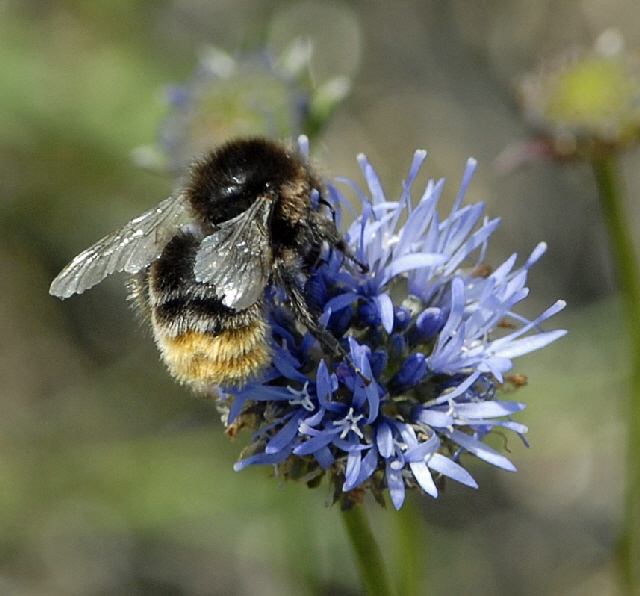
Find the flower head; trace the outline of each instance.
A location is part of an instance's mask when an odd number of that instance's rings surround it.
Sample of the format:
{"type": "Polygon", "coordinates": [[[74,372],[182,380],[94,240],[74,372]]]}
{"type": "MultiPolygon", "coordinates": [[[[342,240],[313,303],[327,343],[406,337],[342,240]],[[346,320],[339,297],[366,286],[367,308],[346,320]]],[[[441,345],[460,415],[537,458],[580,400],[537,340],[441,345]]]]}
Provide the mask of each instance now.
{"type": "Polygon", "coordinates": [[[593,49],[570,50],[522,79],[519,90],[520,100],[526,120],[536,136],[536,143],[529,149],[529,154],[539,153],[560,159],[602,156],[637,142],[640,137],[640,65],[636,57],[624,52],[622,39],[619,33],[613,30],[607,30],[600,35],[593,49]]]}
{"type": "MultiPolygon", "coordinates": [[[[460,192],[451,212],[443,217],[437,208],[444,181],[430,181],[414,205],[412,201],[413,182],[427,154],[417,150],[398,201],[388,199],[374,170],[364,156],[358,157],[367,185],[366,192],[346,180],[363,207],[345,235],[357,258],[369,266],[368,274],[351,270],[339,254],[327,254],[306,284],[307,299],[322,311],[322,323],[345,345],[351,360],[339,362],[321,351],[311,335],[302,333],[287,314],[286,303],[275,300],[271,311],[274,349],[273,365],[262,380],[227,393],[231,431],[244,427],[253,428],[253,439],[234,468],[238,470],[254,464],[276,464],[280,475],[314,484],[328,476],[335,500],[358,500],[368,489],[381,504],[387,491],[395,508],[401,508],[407,489],[418,488],[436,498],[440,479],[445,476],[472,487],[478,486],[460,461],[465,452],[508,471],[516,469],[508,459],[482,442],[495,428],[525,435],[526,426],[511,420],[525,405],[500,399],[500,389],[511,380],[512,359],[545,346],[564,334],[564,330],[542,331],[541,324],[565,306],[560,300],[531,322],[515,313],[513,308],[528,295],[527,272],[545,251],[545,244],[540,244],[520,267],[514,254],[492,272],[482,262],[488,240],[500,222],[483,217],[483,204],[463,206],[462,202],[476,163],[468,161],[460,192]]],[[[328,184],[328,198],[337,206],[348,204],[345,196],[334,184],[328,184]]]]}

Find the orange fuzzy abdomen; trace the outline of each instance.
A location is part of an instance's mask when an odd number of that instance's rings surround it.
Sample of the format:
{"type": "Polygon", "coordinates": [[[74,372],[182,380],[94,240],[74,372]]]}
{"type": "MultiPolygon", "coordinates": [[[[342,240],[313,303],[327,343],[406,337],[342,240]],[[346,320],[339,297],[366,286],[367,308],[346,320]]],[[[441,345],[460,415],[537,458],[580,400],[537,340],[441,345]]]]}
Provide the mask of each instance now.
{"type": "Polygon", "coordinates": [[[248,326],[226,331],[216,335],[197,331],[189,331],[175,337],[156,333],[156,340],[163,359],[172,375],[181,383],[189,385],[197,391],[205,391],[213,386],[242,386],[250,379],[257,376],[272,360],[267,338],[268,326],[264,320],[259,319],[254,321],[248,326]]]}

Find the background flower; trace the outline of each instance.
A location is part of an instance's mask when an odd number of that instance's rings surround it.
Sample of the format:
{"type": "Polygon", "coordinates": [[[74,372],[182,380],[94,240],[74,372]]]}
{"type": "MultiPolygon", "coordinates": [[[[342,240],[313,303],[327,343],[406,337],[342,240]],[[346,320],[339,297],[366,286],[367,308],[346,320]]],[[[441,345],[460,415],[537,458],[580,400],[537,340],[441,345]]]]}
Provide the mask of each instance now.
{"type": "Polygon", "coordinates": [[[335,107],[349,92],[350,83],[346,77],[337,76],[320,85],[313,85],[309,71],[313,48],[309,40],[296,39],[278,57],[265,48],[234,57],[220,48],[209,46],[202,49],[192,79],[186,83],[173,85],[166,90],[166,97],[170,110],[160,129],[158,146],[139,147],[133,156],[140,165],[155,169],[167,169],[173,173],[180,173],[190,164],[193,157],[218,146],[232,138],[242,136],[262,136],[278,139],[292,139],[304,132],[312,135],[325,125],[335,107]]]}

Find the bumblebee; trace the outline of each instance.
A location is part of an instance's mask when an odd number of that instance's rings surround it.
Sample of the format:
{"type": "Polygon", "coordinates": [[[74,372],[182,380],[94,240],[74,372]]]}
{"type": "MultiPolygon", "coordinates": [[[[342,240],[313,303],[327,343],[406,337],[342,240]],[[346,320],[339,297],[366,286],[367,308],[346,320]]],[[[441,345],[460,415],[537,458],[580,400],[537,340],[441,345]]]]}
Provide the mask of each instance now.
{"type": "Polygon", "coordinates": [[[203,394],[219,386],[239,387],[260,374],[271,362],[270,333],[265,292],[272,283],[286,292],[292,315],[335,355],[347,357],[336,338],[320,325],[305,298],[303,284],[327,247],[354,259],[330,216],[319,208],[324,201],[321,181],[303,157],[281,145],[262,138],[235,139],[195,161],[177,192],[76,256],[51,283],[50,294],[64,299],[91,288],[112,273],[122,271],[133,274],[132,297],[149,320],[161,355],[171,374],[180,382],[203,394]],[[318,192],[318,201],[313,200],[314,191],[318,192]]]}

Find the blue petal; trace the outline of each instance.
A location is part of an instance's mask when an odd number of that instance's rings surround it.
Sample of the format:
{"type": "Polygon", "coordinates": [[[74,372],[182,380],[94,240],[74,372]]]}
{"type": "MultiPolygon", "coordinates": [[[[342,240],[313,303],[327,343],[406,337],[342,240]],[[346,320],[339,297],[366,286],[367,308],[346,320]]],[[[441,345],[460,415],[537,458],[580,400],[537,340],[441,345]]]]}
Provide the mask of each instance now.
{"type": "MultiPolygon", "coordinates": [[[[497,427],[505,428],[513,431],[521,435],[522,435],[528,432],[528,427],[523,424],[508,420],[490,420],[482,419],[480,420],[468,419],[463,420],[455,423],[462,425],[469,426],[475,429],[482,426],[490,428],[497,427]]],[[[524,436],[520,438],[524,440],[524,436]]]]}
{"type": "Polygon", "coordinates": [[[452,281],[451,286],[451,308],[449,316],[441,332],[438,342],[438,347],[454,334],[456,330],[460,325],[464,311],[465,301],[465,290],[463,280],[456,276],[452,281]]]}
{"type": "Polygon", "coordinates": [[[410,462],[410,468],[417,482],[426,493],[435,498],[438,496],[438,491],[431,474],[427,466],[424,462],[410,462]]]}
{"type": "Polygon", "coordinates": [[[448,458],[440,454],[434,454],[427,462],[428,467],[446,476],[455,480],[460,483],[475,488],[479,488],[473,477],[461,466],[448,458]]]}
{"type": "Polygon", "coordinates": [[[481,373],[476,371],[470,375],[459,385],[453,389],[449,388],[439,397],[431,402],[433,404],[451,403],[455,399],[467,392],[472,385],[481,377],[481,373]]]}
{"type": "Polygon", "coordinates": [[[391,500],[396,510],[399,510],[403,505],[405,498],[405,487],[402,475],[402,468],[394,469],[389,463],[386,467],[386,478],[391,500]]]}
{"type": "Polygon", "coordinates": [[[495,350],[496,355],[506,358],[514,358],[542,348],[563,336],[566,334],[566,330],[554,330],[523,338],[509,342],[504,348],[495,350]]]}
{"type": "Polygon", "coordinates": [[[315,457],[321,467],[326,470],[330,468],[334,464],[335,460],[332,454],[330,449],[327,447],[323,447],[314,452],[315,457]]]}
{"type": "Polygon", "coordinates": [[[449,427],[453,424],[454,420],[448,413],[436,410],[425,408],[419,408],[414,412],[415,421],[420,422],[429,426],[438,428],[441,427],[445,428],[449,427]]]}
{"type": "Polygon", "coordinates": [[[400,332],[405,331],[411,321],[411,312],[408,308],[403,306],[400,306],[394,309],[394,324],[393,331],[400,332]]]}
{"type": "Polygon", "coordinates": [[[403,363],[400,369],[390,380],[388,384],[388,388],[391,394],[404,392],[407,388],[418,385],[426,374],[427,368],[427,363],[425,355],[419,352],[410,355],[403,363]]]}
{"type": "Polygon", "coordinates": [[[297,434],[300,419],[304,414],[304,412],[299,412],[290,419],[269,441],[265,449],[265,453],[270,454],[276,453],[293,443],[293,441],[297,434]]]}
{"type": "Polygon", "coordinates": [[[428,151],[420,149],[415,151],[410,168],[409,173],[407,180],[404,184],[405,187],[410,187],[418,173],[422,164],[426,158],[428,151]]]}
{"type": "MultiPolygon", "coordinates": [[[[432,223],[433,218],[437,204],[437,197],[434,197],[431,192],[426,192],[422,199],[414,211],[409,215],[405,224],[399,235],[399,239],[395,249],[396,254],[402,255],[408,253],[413,245],[421,240],[427,226],[432,223]]],[[[431,181],[427,187],[427,191],[431,191],[434,187],[431,181]]]]}
{"type": "Polygon", "coordinates": [[[358,154],[357,160],[362,170],[373,199],[374,204],[383,202],[386,200],[383,188],[377,175],[374,169],[364,154],[358,154]]]}
{"type": "Polygon", "coordinates": [[[234,398],[227,417],[227,425],[233,422],[235,419],[241,412],[247,399],[246,397],[236,396],[234,398]]]}
{"type": "Polygon", "coordinates": [[[514,267],[517,259],[517,254],[514,253],[503,263],[491,273],[491,278],[497,282],[502,282],[514,267]]]}
{"type": "Polygon", "coordinates": [[[361,454],[357,451],[352,451],[348,453],[345,474],[345,481],[343,485],[343,491],[350,491],[358,485],[358,477],[360,472],[361,462],[361,454]]]}
{"type": "Polygon", "coordinates": [[[540,242],[534,249],[531,254],[523,268],[528,269],[539,260],[539,258],[547,251],[547,246],[545,242],[540,242]]]}
{"type": "Polygon", "coordinates": [[[378,453],[373,445],[362,459],[360,466],[360,470],[355,486],[359,486],[366,480],[376,471],[378,463],[378,453]]]}
{"type": "Polygon", "coordinates": [[[441,308],[433,307],[429,307],[421,312],[417,317],[415,322],[416,328],[420,335],[420,340],[424,341],[429,339],[442,330],[444,323],[444,314],[441,308]]]}
{"type": "Polygon", "coordinates": [[[478,419],[512,415],[525,409],[525,404],[517,402],[497,401],[480,402],[463,404],[456,405],[455,410],[457,416],[461,417],[478,419]]]}
{"type": "Polygon", "coordinates": [[[280,463],[286,459],[291,453],[291,449],[286,449],[274,454],[270,454],[260,453],[235,463],[233,467],[234,471],[240,471],[251,465],[270,465],[280,463]]]}
{"type": "Polygon", "coordinates": [[[479,371],[493,374],[500,383],[504,382],[503,373],[508,372],[513,366],[512,361],[508,358],[487,356],[480,360],[480,361],[477,365],[479,371]]]}
{"type": "Polygon", "coordinates": [[[303,383],[309,380],[296,368],[300,366],[300,364],[291,354],[282,350],[280,350],[275,352],[273,359],[273,364],[282,375],[286,378],[299,381],[303,383]]]}
{"type": "Polygon", "coordinates": [[[388,458],[394,453],[394,443],[392,430],[386,422],[382,421],[376,426],[376,433],[375,437],[378,450],[383,458],[388,458]]]}
{"type": "Polygon", "coordinates": [[[379,349],[372,352],[369,359],[373,378],[378,378],[382,373],[388,362],[388,357],[386,351],[382,349],[379,349]]]}
{"type": "Polygon", "coordinates": [[[380,313],[382,325],[386,332],[390,334],[393,328],[394,316],[394,306],[390,297],[386,294],[379,294],[376,298],[380,313]]]}
{"type": "MultiPolygon", "coordinates": [[[[537,326],[542,322],[560,311],[566,306],[566,302],[559,300],[546,310],[537,318],[518,330],[491,343],[493,350],[498,350],[504,345],[511,343],[515,338],[520,336],[537,326]]],[[[562,330],[548,333],[557,334],[549,341],[553,341],[567,332],[562,330]]],[[[539,335],[547,335],[543,333],[539,335]]]]}
{"type": "Polygon", "coordinates": [[[354,451],[361,452],[370,449],[370,445],[362,443],[360,438],[352,429],[343,440],[337,433],[331,443],[346,453],[349,453],[354,451]]]}
{"type": "Polygon", "coordinates": [[[440,440],[437,434],[433,433],[427,440],[419,442],[405,451],[404,455],[405,459],[410,462],[417,462],[424,461],[426,457],[433,454],[440,447],[440,440]]]}
{"type": "MultiPolygon", "coordinates": [[[[443,224],[450,224],[446,233],[442,235],[441,241],[440,250],[450,255],[459,262],[461,258],[468,256],[473,250],[484,241],[474,241],[474,237],[480,232],[482,237],[486,237],[483,231],[484,226],[470,238],[466,240],[474,227],[476,226],[481,216],[484,209],[484,202],[472,205],[467,205],[458,211],[443,224]],[[471,247],[467,246],[471,243],[471,247]]],[[[458,267],[447,266],[447,270],[451,272],[458,267]]]]}
{"type": "Polygon", "coordinates": [[[331,396],[332,392],[332,386],[327,366],[323,358],[319,363],[316,375],[316,391],[318,399],[321,405],[325,405],[331,396]]]}
{"type": "Polygon", "coordinates": [[[406,339],[404,335],[399,333],[394,333],[390,336],[389,343],[389,352],[392,359],[396,360],[402,358],[406,355],[407,351],[407,343],[406,339]]]}
{"type": "Polygon", "coordinates": [[[363,324],[373,328],[380,323],[381,318],[380,307],[376,300],[361,300],[358,305],[357,313],[363,324]]]}
{"type": "Polygon", "coordinates": [[[447,256],[437,253],[416,253],[407,255],[394,259],[386,269],[383,278],[382,285],[384,285],[396,276],[409,270],[440,265],[444,263],[448,260],[447,256]]]}
{"type": "Polygon", "coordinates": [[[466,163],[465,169],[458,196],[456,202],[457,205],[459,205],[463,199],[471,180],[477,166],[477,160],[473,158],[469,158],[466,163]]]}
{"type": "Polygon", "coordinates": [[[319,431],[314,428],[320,424],[324,418],[326,414],[325,408],[320,408],[319,410],[311,415],[301,422],[300,430],[301,434],[305,434],[315,436],[322,433],[324,431],[319,431]],[[313,432],[309,432],[312,430],[313,428],[313,432]]]}
{"type": "Polygon", "coordinates": [[[351,305],[359,296],[354,292],[350,291],[345,293],[338,295],[332,298],[325,304],[324,309],[325,311],[330,310],[333,312],[341,310],[351,305]]]}
{"type": "MultiPolygon", "coordinates": [[[[242,393],[254,401],[287,401],[292,399],[292,394],[287,387],[282,387],[267,385],[261,385],[254,388],[249,392],[244,392],[242,393]]],[[[302,378],[307,381],[306,377],[302,378]]]]}
{"type": "Polygon", "coordinates": [[[451,209],[450,216],[443,223],[443,235],[448,235],[449,228],[456,220],[464,210],[460,208],[462,202],[473,173],[477,164],[476,160],[468,159],[460,190],[455,202],[451,209]]]}
{"type": "Polygon", "coordinates": [[[459,431],[454,430],[446,433],[452,440],[471,453],[481,459],[495,466],[508,471],[516,471],[515,466],[505,457],[483,443],[459,431]]]}
{"type": "Polygon", "coordinates": [[[451,258],[443,271],[443,275],[448,276],[454,274],[465,259],[479,247],[486,243],[489,237],[496,229],[500,223],[500,219],[496,218],[486,223],[465,242],[459,248],[451,258]]]}
{"type": "Polygon", "coordinates": [[[314,453],[320,449],[327,446],[332,440],[337,433],[333,433],[326,431],[324,431],[319,434],[310,438],[294,447],[293,452],[297,455],[308,455],[314,453]]]}

